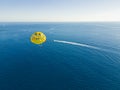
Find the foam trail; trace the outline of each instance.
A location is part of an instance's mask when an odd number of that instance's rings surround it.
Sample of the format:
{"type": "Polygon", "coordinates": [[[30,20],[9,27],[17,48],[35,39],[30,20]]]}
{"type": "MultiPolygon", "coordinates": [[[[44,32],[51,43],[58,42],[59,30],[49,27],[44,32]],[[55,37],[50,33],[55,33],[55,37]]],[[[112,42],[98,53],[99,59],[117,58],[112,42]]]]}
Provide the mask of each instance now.
{"type": "Polygon", "coordinates": [[[65,41],[59,40],[54,40],[54,42],[62,43],[74,45],[84,47],[90,48],[94,49],[101,50],[101,48],[89,45],[85,44],[78,43],[74,42],[65,41]]]}
{"type": "Polygon", "coordinates": [[[110,53],[119,54],[119,52],[115,51],[113,51],[106,49],[101,48],[89,45],[80,43],[72,42],[60,40],[54,40],[54,42],[61,43],[74,45],[78,46],[83,47],[94,49],[101,51],[109,52],[110,53]]]}

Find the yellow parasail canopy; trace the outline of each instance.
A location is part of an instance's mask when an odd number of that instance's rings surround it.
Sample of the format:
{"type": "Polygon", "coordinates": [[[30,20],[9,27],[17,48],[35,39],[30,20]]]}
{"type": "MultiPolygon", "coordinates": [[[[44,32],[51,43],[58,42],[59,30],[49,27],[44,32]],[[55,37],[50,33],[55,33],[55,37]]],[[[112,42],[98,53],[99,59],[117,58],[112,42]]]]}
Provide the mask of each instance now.
{"type": "Polygon", "coordinates": [[[34,33],[33,33],[30,39],[32,43],[37,44],[41,44],[45,42],[46,41],[46,37],[44,33],[40,32],[36,32],[34,33]]]}

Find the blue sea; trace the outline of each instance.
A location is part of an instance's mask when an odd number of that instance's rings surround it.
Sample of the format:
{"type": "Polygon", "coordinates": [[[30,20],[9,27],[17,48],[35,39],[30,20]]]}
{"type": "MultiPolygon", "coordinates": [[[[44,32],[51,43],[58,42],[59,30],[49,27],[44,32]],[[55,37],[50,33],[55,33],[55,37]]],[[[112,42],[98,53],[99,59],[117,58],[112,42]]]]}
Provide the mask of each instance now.
{"type": "Polygon", "coordinates": [[[16,22],[12,23],[0,23],[0,90],[120,90],[120,22],[83,22],[79,23],[71,22],[72,23],[64,22],[54,22],[38,23],[33,22],[29,23],[25,22],[21,23],[16,22]],[[41,31],[47,36],[47,41],[41,45],[36,45],[30,42],[30,38],[32,34],[37,31],[41,31]]]}

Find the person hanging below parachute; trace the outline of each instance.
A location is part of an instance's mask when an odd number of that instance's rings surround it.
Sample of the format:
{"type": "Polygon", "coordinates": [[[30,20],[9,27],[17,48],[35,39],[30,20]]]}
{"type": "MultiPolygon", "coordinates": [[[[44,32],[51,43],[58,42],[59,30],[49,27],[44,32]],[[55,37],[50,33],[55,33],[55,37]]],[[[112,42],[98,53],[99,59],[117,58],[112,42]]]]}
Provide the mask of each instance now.
{"type": "Polygon", "coordinates": [[[46,37],[44,33],[40,32],[37,32],[33,33],[30,39],[32,43],[37,44],[42,44],[46,41],[46,37]]]}

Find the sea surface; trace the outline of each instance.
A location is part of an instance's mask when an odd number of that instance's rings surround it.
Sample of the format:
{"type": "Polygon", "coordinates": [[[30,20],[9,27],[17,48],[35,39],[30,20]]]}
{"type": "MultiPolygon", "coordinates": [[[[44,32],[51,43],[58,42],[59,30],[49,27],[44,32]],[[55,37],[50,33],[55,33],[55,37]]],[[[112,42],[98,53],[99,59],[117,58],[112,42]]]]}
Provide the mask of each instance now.
{"type": "Polygon", "coordinates": [[[59,22],[39,23],[32,22],[30,23],[14,23],[0,23],[0,90],[120,90],[120,22],[97,22],[69,23],[65,22],[57,23],[59,22]],[[30,42],[30,38],[32,34],[37,31],[41,31],[47,36],[47,41],[41,45],[36,45],[30,42]]]}

